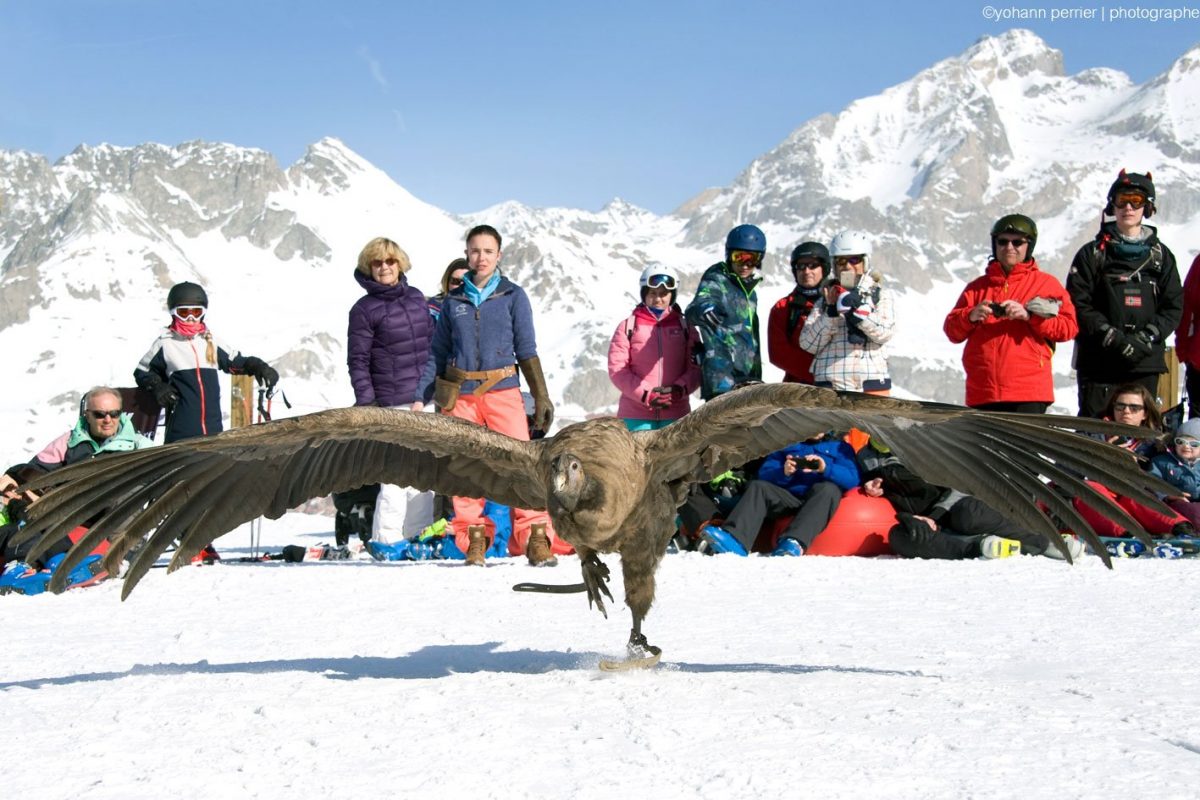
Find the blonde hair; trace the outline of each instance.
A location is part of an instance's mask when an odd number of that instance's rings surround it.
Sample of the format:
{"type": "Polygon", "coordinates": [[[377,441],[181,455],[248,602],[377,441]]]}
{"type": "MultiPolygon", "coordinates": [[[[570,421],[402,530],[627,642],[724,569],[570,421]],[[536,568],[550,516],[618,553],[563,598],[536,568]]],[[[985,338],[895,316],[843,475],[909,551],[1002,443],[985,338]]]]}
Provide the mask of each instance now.
{"type": "Polygon", "coordinates": [[[378,237],[368,242],[358,256],[357,271],[369,277],[371,276],[370,261],[378,259],[395,258],[399,263],[399,270],[401,274],[407,273],[411,268],[411,262],[406,252],[394,241],[384,237],[378,237]]]}

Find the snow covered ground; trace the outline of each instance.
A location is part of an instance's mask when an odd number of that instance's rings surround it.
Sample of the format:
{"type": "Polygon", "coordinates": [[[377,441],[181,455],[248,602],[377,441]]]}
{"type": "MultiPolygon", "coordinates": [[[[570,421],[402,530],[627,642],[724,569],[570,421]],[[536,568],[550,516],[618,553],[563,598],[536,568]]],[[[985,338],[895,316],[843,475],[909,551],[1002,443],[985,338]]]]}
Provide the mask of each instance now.
{"type": "MultiPolygon", "coordinates": [[[[1094,556],[1073,567],[1041,557],[955,563],[856,558],[746,559],[685,554],[665,558],[647,636],[664,649],[663,663],[651,672],[601,673],[597,661],[622,654],[629,618],[620,602],[605,621],[583,598],[510,592],[519,581],[575,582],[579,576],[573,556],[555,570],[535,570],[514,559],[476,570],[453,563],[230,564],[151,573],[124,604],[116,581],[56,596],[1,597],[0,719],[5,720],[3,795],[15,798],[655,797],[1195,798],[1200,775],[1200,646],[1195,635],[1200,561],[1119,561],[1110,572],[1094,556]]],[[[331,540],[331,519],[293,514],[262,527],[269,548],[331,540]]],[[[227,557],[247,550],[244,528],[216,542],[227,557]]]]}

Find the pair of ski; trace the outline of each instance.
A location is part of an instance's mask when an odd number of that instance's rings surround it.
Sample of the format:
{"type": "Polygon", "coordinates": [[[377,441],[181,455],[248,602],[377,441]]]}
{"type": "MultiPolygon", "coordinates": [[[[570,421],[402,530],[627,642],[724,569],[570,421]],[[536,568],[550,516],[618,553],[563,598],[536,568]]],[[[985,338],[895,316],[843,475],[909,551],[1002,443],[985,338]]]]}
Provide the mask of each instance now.
{"type": "Polygon", "coordinates": [[[1156,539],[1152,548],[1148,548],[1142,541],[1133,538],[1117,537],[1099,537],[1110,555],[1119,558],[1160,558],[1171,559],[1195,557],[1200,555],[1200,539],[1184,538],[1156,539]]]}

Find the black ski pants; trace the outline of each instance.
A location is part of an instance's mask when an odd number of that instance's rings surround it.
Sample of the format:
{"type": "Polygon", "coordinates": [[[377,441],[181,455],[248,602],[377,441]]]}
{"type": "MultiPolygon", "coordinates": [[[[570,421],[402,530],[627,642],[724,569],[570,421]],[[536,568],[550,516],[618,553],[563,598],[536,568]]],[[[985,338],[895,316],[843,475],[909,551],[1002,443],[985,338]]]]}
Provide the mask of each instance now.
{"type": "Polygon", "coordinates": [[[817,535],[827,526],[840,502],[842,491],[835,483],[828,481],[817,482],[801,498],[771,482],[755,479],[748,484],[744,493],[722,526],[750,552],[764,522],[791,514],[796,514],[781,538],[795,538],[806,550],[817,535]]]}
{"type": "Polygon", "coordinates": [[[975,558],[980,555],[979,543],[985,536],[992,535],[1019,541],[1024,554],[1042,555],[1050,544],[1043,534],[1024,530],[976,498],[967,496],[956,502],[938,522],[938,530],[934,531],[924,522],[904,513],[897,514],[900,524],[893,527],[889,534],[889,542],[893,551],[902,556],[937,559],[956,559],[975,558]]]}

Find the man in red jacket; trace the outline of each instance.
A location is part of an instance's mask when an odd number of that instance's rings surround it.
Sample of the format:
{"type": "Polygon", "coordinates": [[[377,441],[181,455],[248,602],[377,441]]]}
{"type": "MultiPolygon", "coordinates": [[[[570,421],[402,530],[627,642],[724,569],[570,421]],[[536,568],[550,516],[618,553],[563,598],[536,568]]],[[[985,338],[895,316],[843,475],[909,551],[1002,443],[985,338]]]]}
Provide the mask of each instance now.
{"type": "Polygon", "coordinates": [[[820,295],[823,281],[829,276],[832,266],[829,250],[822,244],[815,242],[803,242],[792,251],[790,263],[797,286],[793,291],[776,302],[770,311],[768,325],[768,354],[770,362],[784,371],[784,381],[811,384],[814,380],[811,367],[815,355],[799,347],[798,338],[808,316],[820,295]]]}
{"type": "Polygon", "coordinates": [[[1056,343],[1072,340],[1079,331],[1073,303],[1060,281],[1039,269],[1033,255],[1037,238],[1036,222],[1022,214],[1010,214],[999,219],[991,229],[992,256],[984,275],[970,282],[944,321],[944,331],[952,343],[966,342],[962,358],[966,375],[966,405],[980,409],[1043,414],[1054,399],[1051,361],[1056,343]]]}

